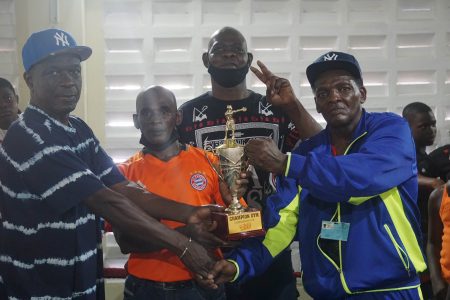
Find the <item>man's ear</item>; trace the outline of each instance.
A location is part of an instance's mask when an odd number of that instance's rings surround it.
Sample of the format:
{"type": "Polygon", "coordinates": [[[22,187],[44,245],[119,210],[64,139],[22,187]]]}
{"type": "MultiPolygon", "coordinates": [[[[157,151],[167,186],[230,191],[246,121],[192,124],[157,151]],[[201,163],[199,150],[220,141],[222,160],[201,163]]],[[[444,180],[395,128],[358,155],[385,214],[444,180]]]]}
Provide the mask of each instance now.
{"type": "Polygon", "coordinates": [[[361,92],[361,96],[360,103],[362,104],[366,101],[367,91],[365,87],[363,86],[359,88],[360,94],[361,92]]]}
{"type": "Polygon", "coordinates": [[[251,66],[253,59],[253,54],[249,52],[247,53],[248,59],[248,66],[251,66]]]}
{"type": "Polygon", "coordinates": [[[182,110],[177,110],[176,115],[176,126],[179,126],[181,123],[183,119],[183,117],[182,110]]]}
{"type": "Polygon", "coordinates": [[[209,54],[208,52],[204,52],[202,55],[202,59],[203,63],[206,68],[209,68],[209,54]]]}
{"type": "Polygon", "coordinates": [[[316,108],[316,110],[320,115],[321,111],[322,110],[320,110],[318,105],[317,102],[316,97],[314,97],[315,104],[316,108]]]}
{"type": "Polygon", "coordinates": [[[133,114],[133,122],[136,129],[140,129],[139,123],[138,120],[138,116],[137,114],[133,114]]]}
{"type": "Polygon", "coordinates": [[[30,73],[28,72],[24,72],[23,75],[24,81],[25,81],[27,85],[30,90],[30,92],[33,86],[30,73]]]}

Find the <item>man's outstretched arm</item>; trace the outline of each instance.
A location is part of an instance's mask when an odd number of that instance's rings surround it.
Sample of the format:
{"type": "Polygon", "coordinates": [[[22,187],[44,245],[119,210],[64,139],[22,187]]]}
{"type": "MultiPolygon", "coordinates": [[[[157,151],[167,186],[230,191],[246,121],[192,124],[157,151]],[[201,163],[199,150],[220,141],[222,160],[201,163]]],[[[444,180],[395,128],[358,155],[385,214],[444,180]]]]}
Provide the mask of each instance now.
{"type": "Polygon", "coordinates": [[[122,191],[127,189],[128,182],[122,182],[111,187],[115,190],[107,188],[103,188],[87,198],[84,202],[93,212],[107,220],[112,226],[120,231],[125,233],[135,240],[143,242],[146,247],[153,247],[155,246],[168,249],[179,256],[185,265],[192,271],[206,276],[210,268],[214,261],[209,256],[207,250],[197,243],[186,236],[160,223],[155,217],[170,219],[174,214],[178,214],[176,221],[189,223],[203,220],[209,218],[210,208],[202,207],[198,208],[180,204],[154,195],[150,197],[148,192],[138,187],[128,192],[126,196],[133,196],[133,199],[126,197],[121,193],[115,192],[116,189],[122,191]],[[149,209],[153,201],[157,203],[154,208],[149,209]],[[153,212],[156,216],[151,216],[153,212]],[[173,210],[168,212],[166,209],[173,210]]]}

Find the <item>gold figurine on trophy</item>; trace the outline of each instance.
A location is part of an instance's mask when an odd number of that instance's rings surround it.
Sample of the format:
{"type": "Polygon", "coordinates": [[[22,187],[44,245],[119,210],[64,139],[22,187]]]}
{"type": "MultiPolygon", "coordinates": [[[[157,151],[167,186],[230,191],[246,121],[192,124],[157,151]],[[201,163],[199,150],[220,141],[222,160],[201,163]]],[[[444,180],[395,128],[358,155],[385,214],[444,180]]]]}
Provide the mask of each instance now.
{"type": "Polygon", "coordinates": [[[224,143],[221,147],[224,145],[229,148],[232,147],[237,147],[237,144],[235,138],[235,122],[233,118],[233,114],[239,112],[243,112],[248,111],[246,107],[240,108],[242,109],[233,110],[231,105],[227,105],[227,109],[225,113],[226,123],[225,128],[225,132],[224,143]],[[228,138],[228,133],[230,129],[231,131],[231,138],[228,138]]]}
{"type": "Polygon", "coordinates": [[[246,107],[234,111],[231,105],[227,105],[227,109],[225,113],[226,122],[224,143],[213,151],[219,158],[219,170],[215,169],[221,179],[226,182],[230,190],[232,197],[232,201],[224,213],[213,213],[213,218],[217,221],[218,225],[216,231],[217,235],[226,240],[238,240],[249,237],[264,235],[265,233],[262,227],[262,221],[261,212],[256,209],[252,209],[241,205],[237,196],[238,188],[236,181],[240,177],[240,173],[246,171],[248,164],[244,154],[244,147],[236,142],[235,135],[235,122],[233,116],[236,112],[247,111],[246,107]]]}

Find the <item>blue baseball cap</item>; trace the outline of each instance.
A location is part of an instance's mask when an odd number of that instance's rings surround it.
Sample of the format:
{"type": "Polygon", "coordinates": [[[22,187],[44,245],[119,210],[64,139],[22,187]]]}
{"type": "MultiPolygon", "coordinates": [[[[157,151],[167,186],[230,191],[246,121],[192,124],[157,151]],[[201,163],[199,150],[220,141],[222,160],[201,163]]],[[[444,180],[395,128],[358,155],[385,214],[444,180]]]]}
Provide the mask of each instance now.
{"type": "Polygon", "coordinates": [[[59,29],[47,29],[45,30],[33,33],[27,40],[22,49],[22,55],[23,63],[26,73],[30,70],[32,66],[51,56],[62,54],[73,54],[79,57],[81,62],[90,57],[92,53],[92,49],[86,46],[78,46],[73,37],[68,33],[59,29]]]}
{"type": "Polygon", "coordinates": [[[353,76],[357,79],[360,79],[362,82],[362,75],[360,66],[358,62],[354,56],[350,54],[342,52],[335,52],[331,51],[333,52],[328,52],[322,55],[318,58],[311,64],[307,67],[306,72],[307,77],[312,87],[320,74],[326,71],[331,70],[341,69],[349,72],[353,76]]]}

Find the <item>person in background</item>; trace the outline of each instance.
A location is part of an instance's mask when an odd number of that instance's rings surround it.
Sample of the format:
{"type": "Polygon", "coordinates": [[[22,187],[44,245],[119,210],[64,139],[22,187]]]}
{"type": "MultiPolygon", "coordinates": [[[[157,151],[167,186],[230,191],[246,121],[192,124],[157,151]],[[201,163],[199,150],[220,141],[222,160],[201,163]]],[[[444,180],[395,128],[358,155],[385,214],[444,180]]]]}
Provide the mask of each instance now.
{"type": "MultiPolygon", "coordinates": [[[[444,184],[443,178],[439,178],[439,165],[436,165],[426,151],[426,147],[433,145],[435,140],[437,130],[436,127],[436,119],[432,110],[429,106],[421,102],[414,102],[405,106],[402,112],[402,116],[408,121],[413,137],[416,149],[416,155],[418,174],[418,203],[421,219],[421,225],[424,244],[423,247],[424,253],[426,250],[426,243],[428,239],[428,200],[431,192],[436,188],[444,184]]],[[[430,299],[432,296],[432,290],[428,270],[421,274],[422,288],[424,299],[430,299]]]]}
{"type": "MultiPolygon", "coordinates": [[[[7,80],[3,78],[0,78],[0,144],[1,144],[11,123],[17,119],[19,114],[18,103],[19,98],[16,94],[14,89],[11,83],[7,80]]],[[[6,298],[6,291],[0,276],[0,299],[6,298]]],[[[1,221],[1,213],[0,215],[0,223],[1,221]]],[[[1,196],[1,190],[0,192],[0,198],[1,196]]],[[[1,242],[1,236],[0,238],[0,244],[1,242]]]]}
{"type": "Polygon", "coordinates": [[[19,98],[14,89],[11,83],[7,80],[3,78],[0,78],[0,145],[4,138],[9,127],[12,123],[14,121],[18,118],[19,114],[19,110],[18,105],[19,98]]]}
{"type": "Polygon", "coordinates": [[[450,291],[448,288],[450,280],[450,198],[448,192],[450,188],[450,180],[447,183],[437,188],[431,194],[428,203],[428,235],[427,252],[428,266],[431,280],[434,299],[439,300],[450,300],[450,291]]]}
{"type": "MultiPolygon", "coordinates": [[[[133,116],[135,127],[141,131],[140,143],[145,147],[126,161],[118,165],[119,169],[128,180],[140,183],[150,192],[184,203],[195,206],[214,204],[226,206],[221,194],[223,191],[227,204],[232,200],[225,184],[219,180],[218,175],[210,164],[218,161],[213,155],[199,148],[180,143],[178,137],[176,126],[180,121],[181,117],[177,110],[176,99],[172,92],[160,86],[153,86],[139,93],[136,100],[136,112],[133,116]]],[[[137,241],[128,238],[126,234],[115,232],[116,239],[123,252],[127,253],[132,252],[127,263],[128,276],[125,281],[124,300],[153,299],[157,300],[172,299],[200,300],[205,299],[225,299],[224,289],[214,290],[205,289],[195,283],[191,273],[175,253],[166,249],[157,250],[146,247],[137,241]]],[[[162,223],[184,234],[188,234],[189,230],[185,224],[168,220],[161,220],[162,223]]],[[[221,257],[215,248],[222,242],[211,234],[211,241],[218,240],[213,244],[207,244],[214,259],[221,257]]],[[[245,173],[243,173],[239,183],[245,191],[246,185],[245,173]]]]}
{"type": "Polygon", "coordinates": [[[81,63],[92,54],[91,48],[77,45],[71,34],[59,29],[48,29],[31,34],[23,47],[22,55],[25,72],[24,79],[30,91],[30,103],[17,122],[12,123],[0,148],[0,181],[1,185],[0,212],[2,219],[0,230],[0,279],[4,286],[4,296],[11,299],[104,299],[100,217],[105,219],[118,229],[148,246],[164,247],[176,254],[191,271],[205,276],[214,260],[209,257],[207,250],[196,241],[162,224],[157,220],[163,218],[189,224],[193,223],[210,222],[210,213],[219,208],[207,207],[195,207],[175,202],[150,193],[131,181],[126,180],[100,145],[89,126],[79,118],[71,115],[79,100],[82,86],[81,63]]]}
{"type": "Polygon", "coordinates": [[[449,179],[448,174],[450,174],[450,144],[446,144],[437,148],[429,153],[429,157],[431,162],[434,166],[437,166],[437,172],[434,174],[445,182],[449,179]]]}
{"type": "MultiPolygon", "coordinates": [[[[224,27],[213,33],[208,44],[208,49],[202,56],[203,64],[208,70],[211,80],[211,90],[181,105],[179,109],[182,114],[182,120],[178,128],[181,142],[210,150],[215,148],[223,143],[226,121],[225,114],[228,105],[232,105],[232,110],[240,110],[245,106],[247,111],[236,114],[235,118],[236,140],[239,144],[244,145],[251,139],[259,137],[271,137],[279,148],[288,152],[297,142],[298,136],[302,139],[308,138],[321,130],[320,126],[305,109],[296,97],[288,81],[274,76],[262,63],[258,62],[260,70],[250,67],[254,57],[247,49],[247,43],[242,33],[232,27],[224,27]],[[268,87],[265,96],[248,89],[246,85],[246,77],[250,68],[268,87]]],[[[296,299],[298,295],[292,265],[290,249],[286,249],[282,254],[277,257],[270,268],[265,273],[241,286],[240,292],[235,286],[227,285],[227,299],[296,299]]],[[[248,191],[244,197],[249,206],[264,209],[266,197],[274,192],[273,178],[268,172],[252,169],[248,191]]]]}
{"type": "Polygon", "coordinates": [[[333,51],[323,54],[305,69],[314,94],[317,111],[322,114],[327,123],[325,130],[300,144],[292,153],[283,154],[270,139],[252,139],[245,147],[245,152],[249,159],[249,163],[277,174],[277,191],[268,201],[270,226],[263,241],[254,239],[246,241],[228,256],[228,260],[219,261],[206,280],[211,287],[220,282],[230,280],[242,281],[264,271],[275,257],[295,239],[299,240],[301,258],[303,286],[308,294],[316,299],[421,299],[420,283],[418,273],[426,269],[426,264],[421,248],[421,235],[417,202],[417,174],[414,144],[407,122],[396,114],[388,113],[367,113],[362,106],[367,97],[360,66],[355,57],[347,53],[333,51]]]}
{"type": "Polygon", "coordinates": [[[422,102],[414,102],[405,106],[402,112],[402,116],[408,121],[413,136],[416,149],[416,153],[417,165],[419,173],[418,179],[419,183],[419,186],[432,190],[445,183],[442,178],[437,178],[439,174],[439,166],[436,166],[430,158],[426,151],[426,147],[433,145],[436,137],[436,119],[430,107],[422,102]]]}

